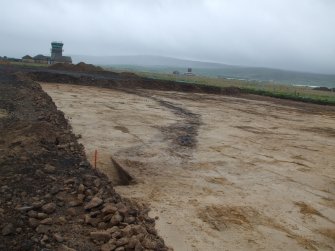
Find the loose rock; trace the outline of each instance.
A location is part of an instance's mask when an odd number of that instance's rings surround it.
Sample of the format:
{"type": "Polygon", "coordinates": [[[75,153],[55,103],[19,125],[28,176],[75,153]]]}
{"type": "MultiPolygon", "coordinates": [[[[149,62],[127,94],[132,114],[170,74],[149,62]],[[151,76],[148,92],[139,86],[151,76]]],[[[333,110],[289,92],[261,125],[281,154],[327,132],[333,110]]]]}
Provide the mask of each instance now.
{"type": "Polygon", "coordinates": [[[54,212],[56,208],[56,204],[54,203],[47,203],[49,204],[45,204],[42,208],[43,212],[48,213],[46,214],[50,214],[54,212]]]}
{"type": "Polygon", "coordinates": [[[89,203],[85,205],[85,209],[88,210],[89,210],[96,207],[101,205],[103,202],[103,200],[98,197],[94,197],[94,199],[93,197],[89,203]]]}
{"type": "Polygon", "coordinates": [[[78,193],[83,193],[85,190],[85,186],[82,184],[81,183],[78,187],[78,193]]]}
{"type": "Polygon", "coordinates": [[[76,209],[74,208],[69,208],[66,210],[66,214],[71,216],[75,216],[77,213],[76,214],[76,209]]]}
{"type": "Polygon", "coordinates": [[[63,244],[62,244],[58,247],[57,251],[76,251],[76,249],[71,248],[63,244]]]}
{"type": "Polygon", "coordinates": [[[37,218],[40,219],[44,219],[48,217],[48,214],[44,213],[37,213],[37,218]]]}
{"type": "Polygon", "coordinates": [[[122,216],[127,216],[128,214],[128,209],[124,204],[120,203],[117,205],[118,211],[122,216]]]}
{"type": "Polygon", "coordinates": [[[78,200],[72,200],[74,201],[70,201],[69,204],[70,207],[76,207],[82,204],[82,201],[78,200]]]}
{"type": "Polygon", "coordinates": [[[32,210],[30,211],[26,214],[30,217],[35,217],[33,218],[37,217],[38,213],[36,211],[32,210]]]}
{"type": "Polygon", "coordinates": [[[39,223],[46,225],[51,225],[53,222],[52,218],[47,218],[43,220],[39,223]]]}
{"type": "Polygon", "coordinates": [[[115,250],[116,246],[115,244],[107,243],[101,246],[101,251],[111,251],[115,250]]]}
{"type": "Polygon", "coordinates": [[[51,174],[55,172],[56,168],[56,167],[49,164],[48,164],[44,167],[44,171],[47,173],[51,174]]]}
{"type": "Polygon", "coordinates": [[[36,232],[39,233],[47,234],[47,233],[51,231],[51,227],[46,225],[41,225],[43,224],[39,225],[36,229],[36,232]]]}
{"type": "Polygon", "coordinates": [[[124,237],[119,239],[115,242],[116,246],[122,246],[126,245],[129,241],[130,240],[126,237],[124,237]]]}
{"type": "Polygon", "coordinates": [[[90,236],[93,240],[102,241],[106,242],[107,241],[111,238],[111,234],[107,231],[98,231],[94,232],[90,232],[90,236]]]}
{"type": "Polygon", "coordinates": [[[144,249],[142,245],[140,244],[142,243],[137,243],[137,245],[135,247],[134,251],[143,251],[144,249]]]}
{"type": "Polygon", "coordinates": [[[106,204],[102,210],[101,209],[102,213],[107,214],[112,214],[116,212],[117,210],[117,209],[114,205],[114,204],[109,203],[107,204],[106,204]]]}
{"type": "Polygon", "coordinates": [[[49,239],[47,235],[43,235],[43,236],[41,240],[41,244],[44,245],[45,245],[47,240],[49,239]]]}
{"type": "Polygon", "coordinates": [[[53,235],[54,239],[58,242],[63,242],[64,239],[63,238],[60,234],[56,233],[54,234],[53,235]]]}
{"type": "Polygon", "coordinates": [[[15,209],[21,212],[26,212],[33,209],[35,207],[31,206],[25,206],[21,207],[15,209]]]}
{"type": "Polygon", "coordinates": [[[118,213],[119,212],[115,213],[110,221],[111,224],[114,225],[118,225],[121,221],[122,223],[123,217],[118,213]]]}
{"type": "Polygon", "coordinates": [[[13,224],[12,223],[8,223],[10,224],[6,224],[3,228],[2,231],[2,235],[6,236],[11,234],[15,233],[15,229],[13,224]]]}
{"type": "Polygon", "coordinates": [[[38,222],[40,221],[34,218],[29,218],[28,223],[29,221],[29,225],[32,227],[35,227],[39,225],[40,223],[38,222]]]}

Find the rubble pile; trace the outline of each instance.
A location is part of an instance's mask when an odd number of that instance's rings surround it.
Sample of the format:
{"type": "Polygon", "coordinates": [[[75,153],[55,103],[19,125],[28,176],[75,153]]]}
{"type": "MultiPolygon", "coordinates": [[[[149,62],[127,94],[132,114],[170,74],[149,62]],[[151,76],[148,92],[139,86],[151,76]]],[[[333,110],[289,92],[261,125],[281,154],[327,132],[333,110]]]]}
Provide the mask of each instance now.
{"type": "Polygon", "coordinates": [[[104,71],[102,67],[96,66],[91,64],[87,64],[83,62],[79,62],[81,63],[75,64],[57,63],[52,65],[48,67],[49,69],[60,70],[74,71],[83,72],[100,72],[104,71]]]}

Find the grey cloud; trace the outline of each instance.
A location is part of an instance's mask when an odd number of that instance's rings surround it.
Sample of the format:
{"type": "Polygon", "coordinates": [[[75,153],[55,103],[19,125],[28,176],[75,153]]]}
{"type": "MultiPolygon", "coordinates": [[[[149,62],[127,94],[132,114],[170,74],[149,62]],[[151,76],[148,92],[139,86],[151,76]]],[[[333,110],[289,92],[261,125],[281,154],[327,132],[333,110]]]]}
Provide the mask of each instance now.
{"type": "Polygon", "coordinates": [[[96,55],[117,55],[150,54],[219,62],[230,64],[260,66],[318,72],[335,73],[335,1],[329,0],[192,0],[100,0],[96,1],[64,0],[13,0],[9,1],[1,0],[0,31],[0,55],[19,56],[26,54],[49,53],[50,40],[62,40],[65,44],[64,48],[67,54],[96,55]]]}

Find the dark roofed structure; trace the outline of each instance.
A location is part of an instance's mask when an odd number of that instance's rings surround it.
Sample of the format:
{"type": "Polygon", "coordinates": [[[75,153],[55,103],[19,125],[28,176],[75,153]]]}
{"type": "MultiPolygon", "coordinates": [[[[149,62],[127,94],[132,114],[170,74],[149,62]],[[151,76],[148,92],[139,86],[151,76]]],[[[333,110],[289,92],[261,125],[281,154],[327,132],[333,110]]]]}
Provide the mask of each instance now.
{"type": "Polygon", "coordinates": [[[52,63],[72,63],[72,58],[68,56],[57,56],[52,59],[52,63]]]}
{"type": "Polygon", "coordinates": [[[34,59],[29,55],[26,55],[21,58],[23,59],[30,60],[34,59]]]}
{"type": "Polygon", "coordinates": [[[41,54],[39,54],[34,57],[32,58],[35,60],[46,60],[50,57],[45,56],[41,54]]]}
{"type": "Polygon", "coordinates": [[[27,63],[34,63],[34,59],[29,55],[26,55],[22,57],[22,62],[27,63]]]}
{"type": "Polygon", "coordinates": [[[33,58],[34,62],[36,63],[45,64],[49,64],[50,60],[50,57],[42,55],[43,54],[39,54],[34,57],[33,58]]]}

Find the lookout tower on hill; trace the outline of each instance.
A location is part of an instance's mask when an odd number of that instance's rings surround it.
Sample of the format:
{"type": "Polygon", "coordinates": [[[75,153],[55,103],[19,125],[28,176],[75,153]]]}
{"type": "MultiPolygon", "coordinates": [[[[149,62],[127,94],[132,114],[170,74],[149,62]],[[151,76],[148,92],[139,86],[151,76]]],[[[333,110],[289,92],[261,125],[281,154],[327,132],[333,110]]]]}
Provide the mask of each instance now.
{"type": "Polygon", "coordinates": [[[65,56],[62,55],[63,49],[63,45],[65,45],[61,42],[60,42],[55,41],[51,43],[51,64],[56,63],[72,63],[72,61],[71,57],[65,56]]]}
{"type": "Polygon", "coordinates": [[[51,59],[57,58],[58,57],[62,57],[63,47],[64,44],[61,42],[52,42],[51,45],[52,46],[51,51],[51,59]]]}

